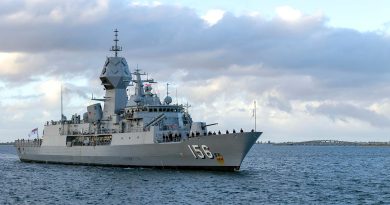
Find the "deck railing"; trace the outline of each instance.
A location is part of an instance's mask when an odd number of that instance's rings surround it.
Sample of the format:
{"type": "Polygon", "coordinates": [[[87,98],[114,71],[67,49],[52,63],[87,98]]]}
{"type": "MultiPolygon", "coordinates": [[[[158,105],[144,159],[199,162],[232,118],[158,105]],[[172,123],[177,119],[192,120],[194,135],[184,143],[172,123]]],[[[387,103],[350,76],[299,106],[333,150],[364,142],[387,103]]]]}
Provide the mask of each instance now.
{"type": "Polygon", "coordinates": [[[42,143],[42,139],[39,139],[29,140],[20,139],[15,141],[15,146],[18,147],[40,147],[42,143]]]}

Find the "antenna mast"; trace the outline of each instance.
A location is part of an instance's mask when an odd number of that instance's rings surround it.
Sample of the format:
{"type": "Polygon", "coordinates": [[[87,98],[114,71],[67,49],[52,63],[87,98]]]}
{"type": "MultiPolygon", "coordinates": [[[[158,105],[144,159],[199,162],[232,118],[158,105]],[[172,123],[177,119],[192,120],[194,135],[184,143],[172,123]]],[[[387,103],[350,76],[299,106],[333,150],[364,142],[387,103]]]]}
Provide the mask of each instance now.
{"type": "Polygon", "coordinates": [[[167,85],[167,96],[169,96],[168,88],[169,84],[170,83],[165,84],[167,85]]]}
{"type": "Polygon", "coordinates": [[[175,92],[176,96],[175,95],[176,98],[176,103],[178,106],[178,102],[177,91],[177,86],[176,89],[176,94],[175,92]]]}
{"type": "Polygon", "coordinates": [[[191,106],[190,104],[189,106],[188,100],[186,104],[184,107],[186,108],[186,112],[189,113],[189,109],[191,106]]]}
{"type": "Polygon", "coordinates": [[[115,36],[114,40],[115,44],[110,50],[110,51],[114,51],[115,53],[115,57],[117,57],[118,53],[118,51],[122,51],[122,47],[120,46],[118,46],[118,40],[119,42],[118,37],[118,32],[120,32],[116,29],[114,30],[115,34],[114,36],[115,36]]]}
{"type": "Polygon", "coordinates": [[[257,125],[256,120],[257,120],[256,117],[257,119],[256,112],[256,101],[254,101],[254,111],[255,125],[255,132],[256,130],[256,123],[257,125]]]}
{"type": "Polygon", "coordinates": [[[60,117],[61,121],[61,124],[63,124],[63,90],[62,86],[63,88],[62,82],[60,88],[61,102],[61,119],[60,117]]]}

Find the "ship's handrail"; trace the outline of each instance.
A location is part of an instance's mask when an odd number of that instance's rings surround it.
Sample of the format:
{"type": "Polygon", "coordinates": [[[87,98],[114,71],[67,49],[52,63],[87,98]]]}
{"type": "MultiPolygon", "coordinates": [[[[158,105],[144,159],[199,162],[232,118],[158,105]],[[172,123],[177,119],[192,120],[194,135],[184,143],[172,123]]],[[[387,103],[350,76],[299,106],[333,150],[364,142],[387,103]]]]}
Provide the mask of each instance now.
{"type": "Polygon", "coordinates": [[[138,132],[145,132],[150,130],[150,127],[145,128],[143,127],[131,127],[123,130],[109,129],[99,129],[88,131],[66,130],[63,132],[61,132],[61,135],[81,135],[88,136],[93,135],[110,134],[119,133],[138,132]]]}
{"type": "Polygon", "coordinates": [[[19,140],[15,140],[15,146],[18,147],[40,147],[42,143],[42,139],[27,140],[21,139],[17,139],[19,140]]]}
{"type": "Polygon", "coordinates": [[[71,136],[73,137],[68,136],[66,141],[66,145],[67,147],[78,146],[93,146],[110,145],[112,140],[112,136],[110,135],[108,136],[99,136],[101,137],[93,136],[88,136],[86,140],[85,137],[87,136],[71,136]]]}
{"type": "Polygon", "coordinates": [[[150,129],[145,129],[142,127],[131,127],[125,130],[127,131],[124,133],[131,132],[144,132],[149,130],[150,129]]]}

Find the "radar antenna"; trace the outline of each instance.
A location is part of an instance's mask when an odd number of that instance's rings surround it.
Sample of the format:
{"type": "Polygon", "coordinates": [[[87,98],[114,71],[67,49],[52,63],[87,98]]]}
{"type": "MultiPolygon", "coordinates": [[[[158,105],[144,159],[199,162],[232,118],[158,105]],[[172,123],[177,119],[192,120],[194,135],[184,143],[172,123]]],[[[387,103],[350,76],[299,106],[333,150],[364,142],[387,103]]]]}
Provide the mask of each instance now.
{"type": "Polygon", "coordinates": [[[167,96],[169,96],[169,89],[168,88],[170,84],[168,83],[166,84],[167,90],[166,88],[167,96]]]}
{"type": "Polygon", "coordinates": [[[118,51],[122,51],[122,47],[120,46],[118,46],[118,40],[119,42],[118,37],[118,32],[120,32],[116,29],[114,30],[115,36],[114,34],[115,38],[114,39],[115,45],[111,47],[110,51],[114,51],[115,53],[115,57],[117,57],[118,51]]]}
{"type": "Polygon", "coordinates": [[[184,104],[185,109],[186,107],[186,112],[189,113],[189,109],[191,106],[190,104],[189,106],[188,100],[185,106],[184,104]]]}

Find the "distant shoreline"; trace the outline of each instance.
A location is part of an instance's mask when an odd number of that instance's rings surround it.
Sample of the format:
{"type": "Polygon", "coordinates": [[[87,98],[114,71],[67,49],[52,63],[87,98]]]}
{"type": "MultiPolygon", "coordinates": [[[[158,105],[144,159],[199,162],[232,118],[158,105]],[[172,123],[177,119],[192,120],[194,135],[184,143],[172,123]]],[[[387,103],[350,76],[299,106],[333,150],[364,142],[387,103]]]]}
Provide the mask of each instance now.
{"type": "Polygon", "coordinates": [[[3,142],[1,143],[0,144],[1,145],[14,145],[14,142],[3,142]]]}
{"type": "Polygon", "coordinates": [[[314,140],[314,141],[294,142],[270,143],[274,145],[287,146],[390,146],[390,142],[350,142],[346,141],[328,140],[314,140]]]}

